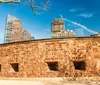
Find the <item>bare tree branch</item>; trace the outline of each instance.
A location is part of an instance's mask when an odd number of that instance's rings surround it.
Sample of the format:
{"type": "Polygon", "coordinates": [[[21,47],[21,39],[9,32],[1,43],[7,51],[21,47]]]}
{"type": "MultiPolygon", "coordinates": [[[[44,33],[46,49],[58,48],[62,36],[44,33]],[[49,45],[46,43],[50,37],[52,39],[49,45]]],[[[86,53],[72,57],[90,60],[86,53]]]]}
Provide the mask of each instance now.
{"type": "Polygon", "coordinates": [[[45,11],[47,11],[48,5],[50,4],[50,0],[44,0],[43,5],[44,6],[38,6],[35,4],[35,0],[28,0],[27,3],[30,7],[35,15],[39,14],[39,15],[43,13],[36,12],[33,10],[38,9],[45,11]]]}
{"type": "Polygon", "coordinates": [[[44,3],[44,8],[42,9],[47,10],[47,5],[49,4],[50,0],[46,1],[44,3]]]}
{"type": "MultiPolygon", "coordinates": [[[[48,12],[49,7],[51,3],[50,4],[50,0],[39,0],[37,4],[36,3],[35,1],[37,0],[24,0],[24,2],[23,2],[20,0],[18,0],[18,3],[21,4],[21,7],[25,6],[23,5],[28,5],[31,9],[34,15],[39,15],[43,14],[43,10],[44,11],[48,12]],[[42,1],[42,5],[40,4],[42,1]],[[39,1],[40,1],[40,2],[39,3],[39,1]]],[[[14,0],[13,0],[9,0],[11,1],[3,2],[1,3],[9,3],[11,7],[13,4],[16,5],[14,4],[15,2],[14,0]]],[[[16,2],[17,3],[17,0],[16,2]]],[[[19,4],[17,4],[17,5],[18,5],[19,4]]]]}

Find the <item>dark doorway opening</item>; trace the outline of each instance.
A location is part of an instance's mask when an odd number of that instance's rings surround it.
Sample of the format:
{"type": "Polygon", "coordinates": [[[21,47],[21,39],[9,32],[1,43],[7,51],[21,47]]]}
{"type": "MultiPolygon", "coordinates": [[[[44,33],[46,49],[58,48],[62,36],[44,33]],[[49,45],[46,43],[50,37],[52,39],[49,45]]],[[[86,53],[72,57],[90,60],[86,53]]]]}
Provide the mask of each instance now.
{"type": "Polygon", "coordinates": [[[17,63],[12,63],[11,65],[13,69],[14,72],[18,72],[19,70],[19,64],[17,63]]]}
{"type": "Polygon", "coordinates": [[[73,62],[74,64],[74,68],[77,70],[86,70],[86,65],[85,61],[75,61],[73,62]]]}
{"type": "Polygon", "coordinates": [[[47,62],[49,69],[53,71],[58,71],[58,62],[47,62]]]}

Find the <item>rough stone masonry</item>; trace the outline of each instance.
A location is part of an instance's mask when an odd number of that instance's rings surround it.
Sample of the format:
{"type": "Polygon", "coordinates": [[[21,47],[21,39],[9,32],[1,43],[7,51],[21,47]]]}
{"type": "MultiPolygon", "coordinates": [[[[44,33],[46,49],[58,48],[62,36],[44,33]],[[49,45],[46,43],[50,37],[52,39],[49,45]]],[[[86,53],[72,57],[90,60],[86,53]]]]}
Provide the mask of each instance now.
{"type": "Polygon", "coordinates": [[[100,38],[98,37],[71,37],[73,38],[51,39],[43,39],[28,41],[17,42],[2,44],[0,46],[0,77],[12,77],[21,78],[40,77],[60,77],[64,76],[69,77],[78,77],[82,76],[83,77],[100,76],[100,38]]]}

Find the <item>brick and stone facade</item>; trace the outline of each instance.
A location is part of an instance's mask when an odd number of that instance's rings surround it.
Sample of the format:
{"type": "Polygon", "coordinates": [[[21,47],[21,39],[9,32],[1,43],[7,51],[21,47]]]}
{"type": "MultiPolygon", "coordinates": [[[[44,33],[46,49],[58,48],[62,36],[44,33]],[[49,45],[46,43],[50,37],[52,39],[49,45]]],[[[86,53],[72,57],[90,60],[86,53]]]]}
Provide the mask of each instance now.
{"type": "Polygon", "coordinates": [[[81,76],[100,76],[100,38],[98,37],[74,37],[72,38],[46,39],[36,40],[11,43],[1,44],[0,47],[0,77],[19,77],[23,78],[36,77],[59,77],[66,76],[71,77],[76,76],[74,77],[81,76]]]}

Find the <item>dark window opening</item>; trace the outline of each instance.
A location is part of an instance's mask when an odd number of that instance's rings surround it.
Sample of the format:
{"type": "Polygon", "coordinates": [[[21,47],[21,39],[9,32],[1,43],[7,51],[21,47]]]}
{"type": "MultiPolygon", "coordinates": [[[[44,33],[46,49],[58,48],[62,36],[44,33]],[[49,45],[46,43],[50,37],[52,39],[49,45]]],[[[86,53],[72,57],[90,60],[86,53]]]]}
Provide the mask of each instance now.
{"type": "Polygon", "coordinates": [[[10,65],[12,66],[14,72],[18,72],[19,70],[19,64],[18,63],[14,63],[10,65]]]}
{"type": "Polygon", "coordinates": [[[1,63],[0,65],[0,73],[1,71],[1,63]]]}
{"type": "Polygon", "coordinates": [[[49,69],[53,71],[58,71],[58,62],[47,62],[49,69]]]}
{"type": "Polygon", "coordinates": [[[74,68],[77,70],[86,70],[86,65],[85,61],[75,61],[73,62],[74,64],[74,68]]]}

